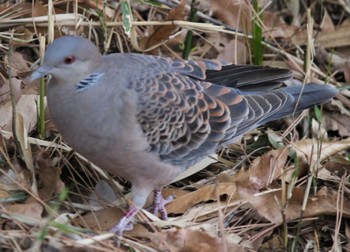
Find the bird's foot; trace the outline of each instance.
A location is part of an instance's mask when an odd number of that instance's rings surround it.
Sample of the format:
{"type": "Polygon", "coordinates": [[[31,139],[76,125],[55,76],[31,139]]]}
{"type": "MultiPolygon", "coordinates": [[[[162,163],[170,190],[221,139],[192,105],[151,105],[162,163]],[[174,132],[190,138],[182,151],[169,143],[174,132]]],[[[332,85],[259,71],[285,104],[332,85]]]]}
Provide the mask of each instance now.
{"type": "MultiPolygon", "coordinates": [[[[139,210],[135,205],[130,205],[128,209],[120,220],[110,231],[111,232],[115,233],[117,237],[121,237],[124,231],[128,231],[132,229],[133,225],[132,221],[135,216],[139,210]]],[[[165,207],[166,204],[172,201],[174,197],[170,196],[165,199],[163,197],[161,193],[160,189],[156,189],[153,191],[154,195],[153,202],[151,207],[150,208],[151,212],[156,216],[159,212],[161,216],[161,219],[166,220],[167,218],[167,213],[165,207]]]]}
{"type": "Polygon", "coordinates": [[[115,233],[117,237],[121,237],[124,231],[127,231],[132,230],[133,226],[132,220],[139,210],[138,208],[134,206],[130,206],[118,223],[109,231],[115,233]]]}
{"type": "Polygon", "coordinates": [[[154,195],[153,202],[151,208],[153,214],[157,216],[159,212],[162,220],[167,220],[167,212],[165,208],[165,205],[173,200],[175,198],[172,196],[170,196],[164,199],[160,190],[161,189],[156,189],[153,191],[154,195]]]}

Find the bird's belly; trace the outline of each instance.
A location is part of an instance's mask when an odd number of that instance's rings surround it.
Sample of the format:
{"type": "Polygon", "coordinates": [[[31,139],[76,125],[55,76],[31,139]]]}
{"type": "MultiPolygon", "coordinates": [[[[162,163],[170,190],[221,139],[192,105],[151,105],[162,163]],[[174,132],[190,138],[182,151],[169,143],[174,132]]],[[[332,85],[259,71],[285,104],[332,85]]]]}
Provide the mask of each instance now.
{"type": "Polygon", "coordinates": [[[149,184],[153,188],[162,187],[168,184],[182,171],[181,167],[171,166],[171,165],[160,162],[157,156],[152,153],[148,153],[144,151],[133,150],[134,151],[116,147],[112,149],[106,149],[94,154],[89,151],[85,153],[85,149],[80,153],[102,169],[113,175],[121,177],[129,181],[133,184],[149,184]]]}

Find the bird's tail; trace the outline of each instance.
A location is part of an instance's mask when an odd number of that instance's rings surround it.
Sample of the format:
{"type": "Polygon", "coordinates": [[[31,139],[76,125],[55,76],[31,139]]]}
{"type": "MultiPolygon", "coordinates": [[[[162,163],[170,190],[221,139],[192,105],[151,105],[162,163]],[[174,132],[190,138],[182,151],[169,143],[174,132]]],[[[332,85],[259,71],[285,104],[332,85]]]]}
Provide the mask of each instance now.
{"type": "Polygon", "coordinates": [[[282,90],[290,97],[288,99],[279,111],[261,121],[259,124],[261,124],[284,117],[290,115],[294,113],[300,112],[315,105],[321,104],[327,102],[338,94],[338,90],[329,85],[319,84],[314,83],[310,83],[303,86],[292,86],[286,87],[282,90]]]}

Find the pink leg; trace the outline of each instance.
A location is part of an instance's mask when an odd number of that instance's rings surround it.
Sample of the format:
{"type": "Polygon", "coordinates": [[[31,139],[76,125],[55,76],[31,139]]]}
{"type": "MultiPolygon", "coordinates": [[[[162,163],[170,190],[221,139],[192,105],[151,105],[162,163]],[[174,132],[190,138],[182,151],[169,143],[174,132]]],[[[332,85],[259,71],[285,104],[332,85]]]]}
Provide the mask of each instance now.
{"type": "Polygon", "coordinates": [[[153,210],[153,214],[156,215],[159,213],[161,214],[161,219],[166,220],[167,218],[167,213],[165,207],[165,205],[173,200],[173,197],[171,196],[167,197],[169,198],[164,199],[161,193],[160,189],[154,189],[154,195],[153,202],[151,207],[153,210]]]}
{"type": "Polygon", "coordinates": [[[132,220],[139,210],[137,207],[130,205],[128,209],[120,220],[120,221],[109,231],[115,233],[118,237],[122,236],[122,235],[125,230],[128,230],[132,229],[132,225],[130,226],[131,223],[129,222],[132,220]]]}

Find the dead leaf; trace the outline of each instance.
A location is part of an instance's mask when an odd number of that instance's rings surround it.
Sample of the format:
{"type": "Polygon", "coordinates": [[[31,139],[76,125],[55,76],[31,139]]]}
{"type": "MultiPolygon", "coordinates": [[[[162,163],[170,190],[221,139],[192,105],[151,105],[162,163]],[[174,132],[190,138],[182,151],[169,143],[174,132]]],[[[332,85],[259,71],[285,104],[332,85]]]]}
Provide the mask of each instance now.
{"type": "Polygon", "coordinates": [[[121,218],[123,215],[123,211],[116,207],[112,207],[114,208],[107,208],[92,212],[86,214],[80,218],[77,218],[73,221],[78,225],[92,230],[105,231],[111,229],[121,218]]]}
{"type": "Polygon", "coordinates": [[[325,7],[324,12],[322,22],[320,26],[321,26],[322,32],[330,32],[335,31],[335,27],[331,18],[326,8],[325,7]]]}
{"type": "Polygon", "coordinates": [[[150,238],[152,242],[158,251],[187,252],[198,252],[196,251],[206,252],[219,251],[217,252],[230,251],[234,251],[241,252],[246,251],[238,245],[230,243],[230,244],[223,238],[215,238],[208,235],[207,233],[199,231],[194,231],[187,229],[171,229],[166,231],[150,234],[150,238]]]}
{"type": "Polygon", "coordinates": [[[23,54],[18,52],[12,52],[10,60],[8,55],[5,56],[4,60],[7,67],[11,67],[12,73],[11,71],[12,77],[18,77],[20,73],[31,71],[27,61],[24,58],[23,54]]]}
{"type": "MultiPolygon", "coordinates": [[[[36,165],[38,168],[38,172],[39,176],[38,181],[38,193],[39,197],[42,201],[46,202],[50,200],[54,197],[58,195],[60,191],[64,188],[64,183],[61,181],[60,176],[61,172],[61,168],[52,166],[50,157],[44,153],[40,153],[36,158],[36,165]]],[[[35,202],[36,200],[35,198],[29,197],[26,202],[35,202]]]]}
{"type": "MultiPolygon", "coordinates": [[[[35,126],[37,122],[37,114],[36,105],[35,101],[39,98],[35,95],[22,95],[16,105],[16,108],[17,112],[22,114],[24,121],[24,127],[27,132],[28,132],[32,131],[35,126]]],[[[0,126],[4,128],[4,129],[8,131],[12,131],[12,107],[11,102],[7,102],[7,103],[0,107],[0,126]]]]}
{"type": "Polygon", "coordinates": [[[340,178],[345,175],[348,176],[350,172],[350,164],[349,160],[345,159],[344,157],[338,156],[333,156],[329,159],[331,160],[325,164],[324,168],[326,169],[336,176],[340,178]]]}
{"type": "Polygon", "coordinates": [[[201,202],[205,202],[211,200],[215,200],[216,202],[218,196],[225,195],[233,199],[237,197],[233,197],[236,193],[236,185],[233,183],[227,183],[223,182],[221,183],[208,185],[201,188],[193,192],[188,193],[175,199],[165,206],[168,213],[178,214],[186,212],[190,208],[195,205],[201,202]]]}
{"type": "MultiPolygon", "coordinates": [[[[163,25],[159,26],[156,26],[156,27],[152,35],[151,35],[145,40],[144,44],[144,48],[146,49],[151,47],[169,38],[169,37],[174,31],[174,30],[178,28],[176,25],[163,25]]],[[[186,0],[181,0],[179,4],[173,9],[170,11],[165,21],[179,20],[183,19],[186,0]]]]}
{"type": "Polygon", "coordinates": [[[213,52],[213,50],[209,50],[207,57],[212,58],[214,57],[219,60],[227,62],[232,62],[235,64],[245,64],[248,56],[247,46],[240,38],[236,39],[233,36],[221,33],[208,33],[207,38],[210,43],[214,47],[218,54],[219,55],[211,55],[213,52]]]}
{"type": "MultiPolygon", "coordinates": [[[[8,104],[10,104],[11,97],[10,96],[10,90],[9,81],[5,80],[4,81],[0,86],[0,103],[1,107],[4,106],[8,106],[8,104]]],[[[20,99],[21,95],[23,92],[21,86],[21,81],[16,78],[12,78],[11,81],[12,81],[12,85],[13,95],[16,102],[20,99]]]]}
{"type": "MultiPolygon", "coordinates": [[[[337,207],[337,192],[325,187],[321,188],[319,192],[316,195],[309,197],[305,211],[302,215],[301,209],[304,198],[304,193],[303,189],[297,187],[293,189],[292,196],[288,201],[286,208],[284,211],[286,218],[289,221],[294,220],[303,216],[303,218],[327,215],[336,215],[339,210],[337,207]]],[[[281,199],[281,192],[273,191],[261,194],[259,190],[251,185],[237,187],[241,197],[247,201],[258,211],[260,215],[264,217],[273,223],[282,223],[282,209],[283,207],[281,199]]],[[[342,213],[344,217],[350,216],[350,202],[346,201],[342,210],[342,213]]]]}
{"type": "Polygon", "coordinates": [[[253,184],[257,188],[261,189],[266,187],[278,178],[280,177],[286,164],[287,159],[288,155],[288,148],[281,148],[276,150],[272,150],[260,157],[256,158],[251,166],[251,172],[250,179],[249,183],[253,184]]]}
{"type": "Polygon", "coordinates": [[[317,163],[322,161],[331,156],[343,150],[350,149],[350,138],[346,138],[348,139],[343,140],[328,142],[322,142],[315,139],[304,139],[293,143],[293,148],[302,162],[309,164],[310,167],[314,167],[317,163]]]}
{"type": "Polygon", "coordinates": [[[211,4],[210,8],[214,15],[220,20],[229,25],[234,29],[243,30],[247,32],[251,31],[251,9],[249,5],[246,1],[234,0],[226,1],[228,0],[211,0],[210,3],[211,4]]]}
{"type": "Polygon", "coordinates": [[[327,48],[333,48],[346,46],[350,45],[350,26],[342,26],[334,31],[330,31],[322,32],[316,37],[315,42],[316,43],[321,46],[327,48]]]}
{"type": "Polygon", "coordinates": [[[43,211],[44,210],[42,205],[38,203],[33,202],[31,203],[17,204],[11,205],[7,205],[6,207],[6,211],[9,213],[22,215],[35,219],[41,219],[41,218],[43,211]]]}
{"type": "Polygon", "coordinates": [[[39,2],[35,2],[34,7],[30,9],[32,9],[32,13],[33,17],[40,16],[46,16],[48,13],[48,7],[43,5],[43,4],[39,2]]]}
{"type": "MultiPolygon", "coordinates": [[[[119,208],[115,207],[109,208],[105,208],[100,210],[91,212],[81,217],[74,220],[75,224],[92,230],[99,231],[107,231],[114,227],[123,216],[125,212],[119,208]]],[[[143,236],[150,232],[143,225],[136,223],[133,227],[134,228],[130,231],[125,232],[126,234],[138,236],[139,235],[143,236]]]]}

